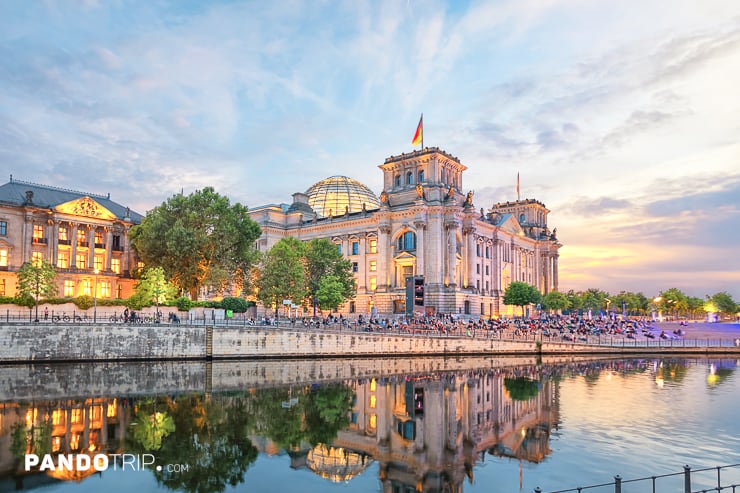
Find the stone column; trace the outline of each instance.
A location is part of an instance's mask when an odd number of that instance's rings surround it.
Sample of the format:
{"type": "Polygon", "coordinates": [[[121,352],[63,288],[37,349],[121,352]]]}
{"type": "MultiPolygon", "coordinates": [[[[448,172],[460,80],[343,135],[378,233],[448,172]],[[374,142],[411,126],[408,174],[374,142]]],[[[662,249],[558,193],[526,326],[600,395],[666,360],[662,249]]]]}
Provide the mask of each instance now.
{"type": "Polygon", "coordinates": [[[49,253],[50,257],[49,261],[55,266],[57,266],[58,258],[58,234],[59,228],[58,221],[51,219],[49,228],[51,229],[49,237],[49,253]]]}
{"type": "Polygon", "coordinates": [[[88,225],[88,246],[89,250],[88,255],[88,269],[94,269],[95,244],[95,234],[96,228],[92,225],[88,225]]]}
{"type": "Polygon", "coordinates": [[[70,267],[76,268],[77,263],[76,262],[77,251],[78,239],[78,223],[71,223],[70,226],[69,236],[71,248],[70,259],[70,267]]]}
{"type": "Polygon", "coordinates": [[[553,257],[553,290],[558,291],[558,262],[559,254],[556,253],[553,257]]]}
{"type": "Polygon", "coordinates": [[[457,286],[456,271],[456,262],[457,240],[456,235],[458,224],[456,221],[446,221],[445,224],[447,231],[448,237],[447,260],[447,284],[452,287],[457,286]]]}
{"type": "MultiPolygon", "coordinates": [[[[471,227],[463,228],[463,232],[466,249],[464,257],[465,263],[464,261],[465,268],[463,272],[463,287],[475,287],[475,282],[476,276],[475,267],[477,263],[477,258],[475,254],[475,228],[471,227]]],[[[483,272],[481,272],[481,277],[482,279],[483,272]]]]}
{"type": "Polygon", "coordinates": [[[426,226],[426,221],[416,221],[414,224],[416,228],[417,243],[416,246],[416,275],[424,276],[426,281],[425,265],[424,261],[425,257],[424,241],[424,237],[426,226]]]}
{"type": "Polygon", "coordinates": [[[545,254],[541,259],[541,263],[543,267],[544,287],[544,294],[550,293],[550,268],[549,270],[550,262],[549,255],[545,254]]]}
{"type": "Polygon", "coordinates": [[[21,261],[21,265],[25,262],[31,262],[33,247],[32,248],[33,237],[33,217],[32,213],[28,212],[24,215],[23,232],[22,255],[21,261]]]}
{"type": "Polygon", "coordinates": [[[113,233],[111,227],[105,227],[106,235],[106,249],[104,269],[107,271],[111,270],[112,245],[112,241],[113,233]]]}
{"type": "Polygon", "coordinates": [[[389,251],[391,250],[391,246],[389,242],[389,236],[391,229],[389,225],[381,225],[379,228],[377,263],[377,290],[382,292],[388,290],[389,267],[388,262],[389,251]]]}

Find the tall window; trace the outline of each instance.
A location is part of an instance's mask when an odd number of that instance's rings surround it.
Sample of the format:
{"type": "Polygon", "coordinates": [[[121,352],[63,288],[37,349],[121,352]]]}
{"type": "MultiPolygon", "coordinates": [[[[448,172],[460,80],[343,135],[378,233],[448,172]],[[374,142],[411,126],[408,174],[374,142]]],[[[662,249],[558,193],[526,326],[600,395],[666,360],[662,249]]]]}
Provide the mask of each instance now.
{"type": "Polygon", "coordinates": [[[352,265],[352,271],[353,273],[357,273],[358,271],[358,264],[357,262],[353,262],[352,265]]]}
{"type": "Polygon", "coordinates": [[[377,270],[377,261],[375,260],[371,260],[369,264],[369,271],[372,272],[376,272],[377,270]]]}
{"type": "Polygon", "coordinates": [[[65,280],[64,283],[63,295],[66,297],[71,297],[75,296],[75,285],[73,280],[65,280]]]}
{"type": "Polygon", "coordinates": [[[8,265],[8,250],[6,249],[0,249],[0,267],[7,267],[8,265]]]}
{"type": "Polygon", "coordinates": [[[33,240],[35,243],[39,243],[41,241],[37,241],[44,238],[44,229],[43,225],[38,224],[34,224],[33,229],[33,240]]]}
{"type": "Polygon", "coordinates": [[[420,183],[424,182],[425,178],[425,174],[424,170],[420,170],[419,173],[419,181],[420,183]]]}
{"type": "Polygon", "coordinates": [[[82,287],[83,295],[91,296],[93,295],[92,284],[90,280],[83,280],[82,283],[82,287]]]}
{"type": "Polygon", "coordinates": [[[0,221],[0,236],[7,236],[7,222],[5,221],[0,221]]]}
{"type": "Polygon", "coordinates": [[[68,228],[65,226],[60,226],[58,230],[58,233],[60,242],[62,241],[66,241],[69,239],[68,236],[68,228]]]}
{"type": "Polygon", "coordinates": [[[400,175],[396,175],[394,180],[396,188],[401,186],[401,177],[400,175]]]}
{"type": "Polygon", "coordinates": [[[99,245],[103,246],[103,232],[98,230],[96,230],[94,234],[95,242],[96,246],[99,245]]]}
{"type": "Polygon", "coordinates": [[[76,256],[76,262],[75,264],[78,269],[85,269],[87,266],[87,255],[85,254],[79,254],[77,255],[76,256]]]}
{"type": "Polygon", "coordinates": [[[413,174],[412,172],[408,172],[406,176],[406,183],[409,184],[413,184],[413,174]]]}
{"type": "Polygon", "coordinates": [[[87,237],[86,230],[79,228],[77,231],[77,239],[78,245],[86,245],[87,241],[87,237]]]}
{"type": "Polygon", "coordinates": [[[416,246],[416,237],[414,233],[410,231],[407,231],[400,236],[397,241],[397,249],[400,251],[404,251],[415,250],[416,246]]]}
{"type": "Polygon", "coordinates": [[[120,239],[121,239],[120,235],[113,235],[112,238],[112,249],[115,251],[122,251],[120,239]]]}
{"type": "Polygon", "coordinates": [[[100,287],[100,297],[105,298],[110,298],[111,296],[111,283],[108,281],[102,281],[98,283],[100,287]]]}
{"type": "Polygon", "coordinates": [[[100,271],[103,270],[103,256],[97,254],[94,258],[94,269],[96,269],[100,271]]]}
{"type": "Polygon", "coordinates": [[[369,253],[374,254],[378,253],[377,252],[377,240],[375,239],[371,239],[369,243],[369,253]]]}
{"type": "Polygon", "coordinates": [[[375,291],[377,287],[377,280],[375,276],[369,278],[369,286],[371,291],[375,291]]]}
{"type": "Polygon", "coordinates": [[[43,254],[43,252],[34,251],[32,254],[32,265],[36,267],[40,267],[44,259],[43,254]]]}
{"type": "Polygon", "coordinates": [[[358,255],[359,253],[359,242],[352,242],[352,255],[358,255]]]}
{"type": "Polygon", "coordinates": [[[64,251],[59,251],[58,254],[57,263],[57,267],[60,268],[65,269],[69,268],[69,253],[64,251]]]}
{"type": "Polygon", "coordinates": [[[6,279],[0,279],[0,296],[6,296],[6,279]]]}
{"type": "Polygon", "coordinates": [[[342,247],[341,243],[337,243],[336,245],[339,253],[342,254],[342,247]]]}
{"type": "Polygon", "coordinates": [[[114,258],[112,259],[111,260],[111,270],[116,273],[120,275],[120,259],[114,258]]]}

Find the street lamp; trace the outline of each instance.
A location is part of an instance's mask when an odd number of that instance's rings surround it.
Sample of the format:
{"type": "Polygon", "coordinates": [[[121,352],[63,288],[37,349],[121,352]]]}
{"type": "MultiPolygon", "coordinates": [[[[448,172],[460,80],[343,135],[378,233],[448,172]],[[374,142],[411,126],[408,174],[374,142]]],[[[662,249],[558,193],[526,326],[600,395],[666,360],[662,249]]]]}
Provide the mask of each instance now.
{"type": "Polygon", "coordinates": [[[99,269],[95,269],[94,272],[95,275],[94,280],[94,308],[93,319],[93,323],[96,323],[97,300],[97,277],[99,273],[99,269]]]}

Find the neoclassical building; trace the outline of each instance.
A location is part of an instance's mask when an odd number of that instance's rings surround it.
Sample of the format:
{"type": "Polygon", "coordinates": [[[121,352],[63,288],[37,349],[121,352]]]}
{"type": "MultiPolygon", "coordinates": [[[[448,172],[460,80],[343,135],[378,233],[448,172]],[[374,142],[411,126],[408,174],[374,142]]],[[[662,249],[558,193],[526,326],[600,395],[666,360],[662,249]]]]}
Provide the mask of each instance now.
{"type": "Polygon", "coordinates": [[[548,210],[542,202],[530,199],[494,204],[490,209],[476,208],[473,191],[464,192],[462,175],[467,168],[459,159],[435,147],[389,157],[379,167],[383,173],[383,189],[378,197],[362,183],[344,176],[333,176],[314,184],[304,193],[294,193],[292,204],[272,204],[250,209],[250,215],[262,228],[263,233],[257,244],[258,250],[267,251],[283,237],[292,236],[302,240],[329,238],[352,263],[357,285],[356,297],[341,309],[344,314],[405,314],[407,277],[424,278],[424,306],[414,308],[427,314],[452,314],[487,317],[514,314],[513,307],[503,305],[503,292],[515,280],[536,286],[543,295],[558,288],[558,249],[562,246],[547,225],[548,210]]]}
{"type": "Polygon", "coordinates": [[[142,216],[111,200],[109,196],[75,191],[16,180],[11,175],[10,181],[0,187],[0,296],[14,296],[16,292],[16,273],[25,262],[37,263],[43,260],[57,266],[57,296],[73,297],[83,295],[96,296],[100,298],[126,298],[132,294],[134,281],[129,273],[137,265],[127,234],[133,225],[140,223],[142,216]]]}

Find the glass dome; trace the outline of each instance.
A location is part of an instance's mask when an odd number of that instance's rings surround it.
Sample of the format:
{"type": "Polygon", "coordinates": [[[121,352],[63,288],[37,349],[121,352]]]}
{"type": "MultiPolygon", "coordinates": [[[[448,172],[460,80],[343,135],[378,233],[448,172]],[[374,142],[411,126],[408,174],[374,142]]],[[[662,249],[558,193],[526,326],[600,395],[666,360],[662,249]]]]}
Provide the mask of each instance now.
{"type": "Polygon", "coordinates": [[[343,176],[333,176],[318,182],[310,187],[306,192],[309,204],[318,215],[323,217],[343,215],[347,209],[350,213],[363,211],[363,205],[368,210],[380,208],[379,199],[367,186],[356,180],[343,176]]]}

